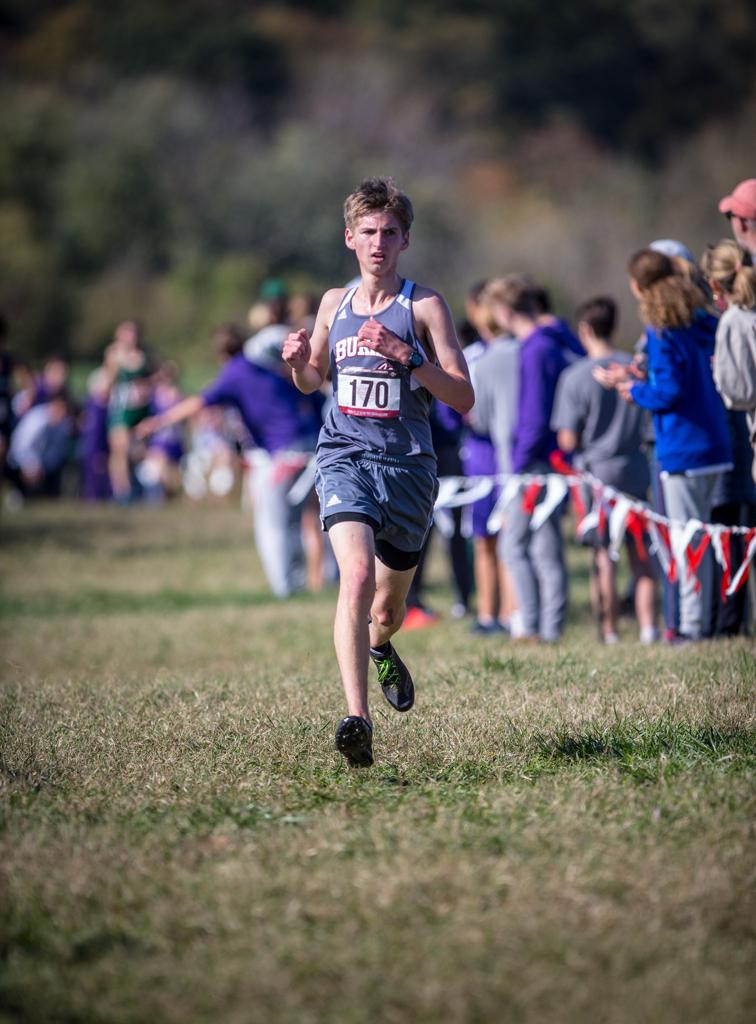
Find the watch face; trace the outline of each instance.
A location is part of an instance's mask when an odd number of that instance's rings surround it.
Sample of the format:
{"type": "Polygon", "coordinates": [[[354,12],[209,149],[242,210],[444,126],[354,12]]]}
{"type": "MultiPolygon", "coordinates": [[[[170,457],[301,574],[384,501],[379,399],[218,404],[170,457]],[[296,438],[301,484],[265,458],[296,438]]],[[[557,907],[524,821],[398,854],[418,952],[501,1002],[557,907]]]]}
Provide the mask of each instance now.
{"type": "Polygon", "coordinates": [[[422,356],[418,351],[413,351],[410,357],[408,365],[411,370],[416,369],[422,365],[424,361],[422,356]]]}

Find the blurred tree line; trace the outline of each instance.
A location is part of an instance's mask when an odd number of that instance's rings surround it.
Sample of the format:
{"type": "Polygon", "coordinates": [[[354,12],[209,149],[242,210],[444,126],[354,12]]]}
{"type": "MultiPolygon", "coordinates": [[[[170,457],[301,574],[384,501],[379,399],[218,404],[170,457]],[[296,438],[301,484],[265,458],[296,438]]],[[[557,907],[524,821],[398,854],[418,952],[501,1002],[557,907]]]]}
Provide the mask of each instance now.
{"type": "Polygon", "coordinates": [[[154,345],[185,360],[201,358],[209,331],[220,319],[241,318],[266,276],[283,276],[293,288],[317,290],[352,276],[353,266],[342,245],[341,201],[365,173],[393,173],[415,200],[418,217],[408,270],[443,288],[458,305],[473,278],[522,268],[543,277],[564,307],[599,289],[624,293],[623,272],[629,252],[655,237],[675,235],[695,248],[724,232],[715,203],[738,179],[756,174],[756,7],[748,0],[670,5],[659,0],[574,0],[568,5],[532,0],[285,0],[271,4],[224,0],[0,0],[0,306],[11,323],[13,349],[33,356],[54,350],[85,357],[99,352],[119,317],[142,316],[154,345]]]}

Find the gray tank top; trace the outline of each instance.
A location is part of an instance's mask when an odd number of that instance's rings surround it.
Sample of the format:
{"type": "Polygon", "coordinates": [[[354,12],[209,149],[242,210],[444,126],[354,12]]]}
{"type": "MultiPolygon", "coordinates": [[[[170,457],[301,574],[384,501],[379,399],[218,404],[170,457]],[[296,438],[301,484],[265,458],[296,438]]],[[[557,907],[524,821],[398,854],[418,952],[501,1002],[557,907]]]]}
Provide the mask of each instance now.
{"type": "MultiPolygon", "coordinates": [[[[352,299],[357,289],[353,287],[347,291],[338,309],[329,334],[329,352],[333,389],[333,403],[320,434],[318,445],[318,462],[321,466],[352,453],[367,453],[403,463],[421,462],[433,470],[435,459],[428,416],[432,397],[405,367],[361,345],[357,337],[360,326],[371,317],[357,314],[352,310],[352,299]]],[[[415,334],[411,301],[415,286],[414,282],[405,280],[395,300],[374,318],[414,349],[424,352],[415,334]]]]}

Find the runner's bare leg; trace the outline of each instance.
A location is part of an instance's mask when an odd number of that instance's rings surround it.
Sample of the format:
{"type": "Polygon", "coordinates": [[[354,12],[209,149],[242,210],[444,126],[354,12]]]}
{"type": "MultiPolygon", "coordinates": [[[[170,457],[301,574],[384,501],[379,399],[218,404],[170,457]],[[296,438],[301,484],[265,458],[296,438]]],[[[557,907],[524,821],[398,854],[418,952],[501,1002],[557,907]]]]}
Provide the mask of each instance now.
{"type": "Polygon", "coordinates": [[[340,574],[339,592],[334,625],[334,644],[346,698],[348,714],[360,716],[371,722],[368,706],[368,672],[369,642],[368,621],[376,590],[375,557],[373,531],[367,524],[347,521],[334,524],[329,531],[329,536],[340,574]]]}
{"type": "Polygon", "coordinates": [[[406,609],[405,600],[416,569],[402,570],[390,569],[376,558],[375,565],[376,591],[371,610],[370,637],[370,646],[378,647],[387,642],[402,625],[406,609]]]}

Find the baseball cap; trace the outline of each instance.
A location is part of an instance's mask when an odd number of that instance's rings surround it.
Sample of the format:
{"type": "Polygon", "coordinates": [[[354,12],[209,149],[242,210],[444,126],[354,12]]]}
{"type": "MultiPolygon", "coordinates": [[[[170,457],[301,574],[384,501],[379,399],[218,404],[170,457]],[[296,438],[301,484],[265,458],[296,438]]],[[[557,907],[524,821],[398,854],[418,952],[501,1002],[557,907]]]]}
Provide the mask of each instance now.
{"type": "Polygon", "coordinates": [[[739,217],[750,219],[756,219],[756,178],[743,180],[735,187],[730,195],[724,197],[719,204],[719,211],[724,214],[732,213],[739,217]]]}
{"type": "Polygon", "coordinates": [[[262,283],[259,293],[261,299],[268,301],[287,297],[288,293],[287,287],[284,281],[279,278],[269,278],[262,283]]]}
{"type": "Polygon", "coordinates": [[[669,258],[679,257],[694,265],[696,261],[691,251],[684,243],[674,239],[659,239],[650,243],[649,247],[650,249],[663,254],[669,258]]]}

